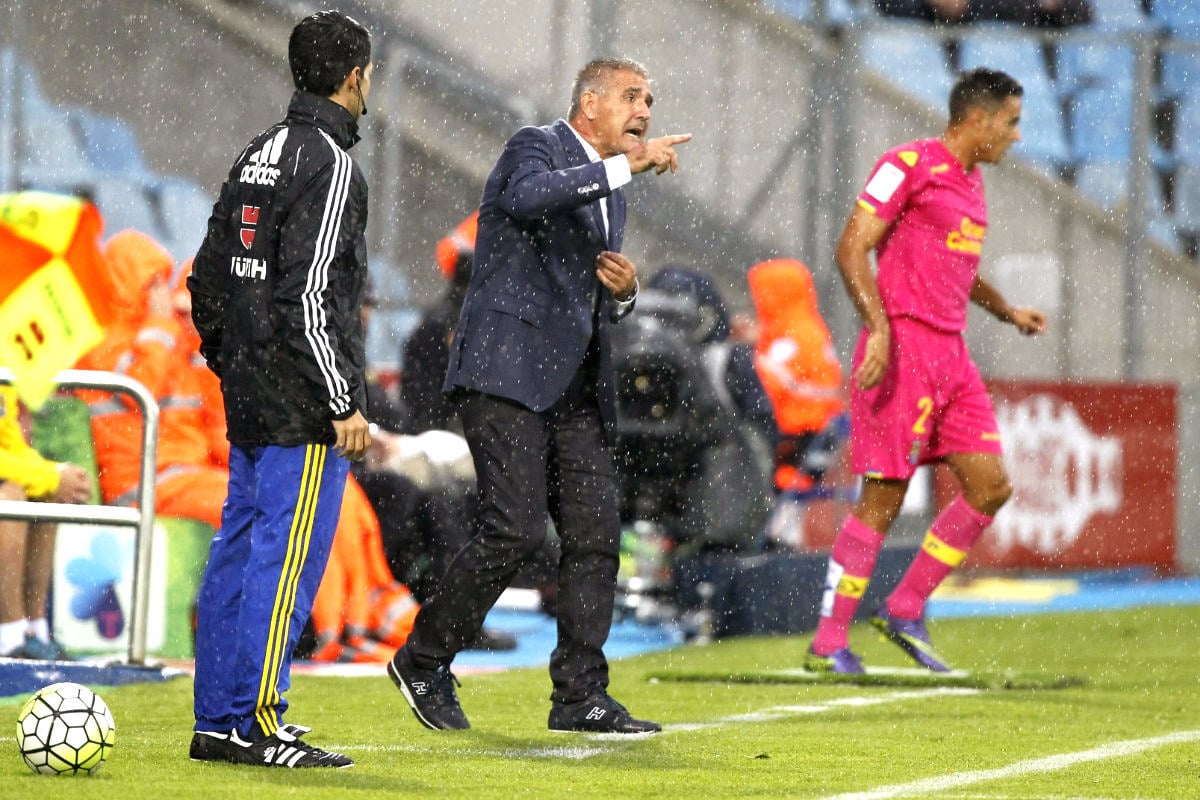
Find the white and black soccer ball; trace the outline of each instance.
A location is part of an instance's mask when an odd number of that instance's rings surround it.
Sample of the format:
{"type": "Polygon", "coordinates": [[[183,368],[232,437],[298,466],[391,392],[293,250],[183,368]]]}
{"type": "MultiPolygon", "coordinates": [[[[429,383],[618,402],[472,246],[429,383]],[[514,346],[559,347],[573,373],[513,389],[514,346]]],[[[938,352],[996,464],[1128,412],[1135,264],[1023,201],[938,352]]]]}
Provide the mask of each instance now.
{"type": "Polygon", "coordinates": [[[104,700],[86,687],[76,683],[64,682],[45,687],[28,699],[22,707],[17,718],[17,743],[24,762],[37,773],[56,775],[89,774],[95,772],[107,758],[115,740],[115,722],[104,700]]]}

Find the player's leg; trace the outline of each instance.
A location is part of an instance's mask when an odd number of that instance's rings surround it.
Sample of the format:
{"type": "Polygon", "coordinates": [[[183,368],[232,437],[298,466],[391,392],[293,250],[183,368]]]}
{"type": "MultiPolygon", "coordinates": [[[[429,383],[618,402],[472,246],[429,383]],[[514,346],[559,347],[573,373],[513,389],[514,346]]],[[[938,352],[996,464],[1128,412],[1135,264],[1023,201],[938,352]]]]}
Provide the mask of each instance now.
{"type": "MultiPolygon", "coordinates": [[[[0,520],[0,656],[8,656],[23,647],[28,626],[25,616],[25,607],[23,590],[25,555],[27,547],[29,523],[23,520],[0,520]]],[[[0,500],[26,501],[25,491],[13,481],[0,481],[0,500]]]]}
{"type": "Polygon", "coordinates": [[[866,478],[863,484],[862,495],[852,514],[847,517],[834,542],[829,561],[817,629],[806,664],[807,668],[820,671],[861,672],[861,667],[848,649],[848,631],[869,582],[886,533],[899,513],[908,484],[908,480],[889,480],[866,478]]]}
{"type": "Polygon", "coordinates": [[[933,454],[941,458],[954,472],[964,490],[935,519],[910,567],[873,620],[878,628],[924,666],[937,671],[949,669],[946,661],[933,649],[923,622],[926,600],[951,571],[962,563],[970,549],[990,524],[994,515],[1009,497],[1011,490],[1001,455],[998,428],[990,399],[974,365],[964,353],[961,369],[962,381],[939,416],[933,454]]]}
{"type": "Polygon", "coordinates": [[[37,648],[52,655],[57,660],[66,658],[67,654],[54,642],[48,619],[48,605],[53,572],[57,525],[52,523],[35,523],[29,527],[29,536],[25,556],[25,579],[24,584],[25,616],[29,621],[30,631],[36,640],[37,648]]]}
{"type": "Polygon", "coordinates": [[[329,446],[313,444],[293,447],[271,446],[256,448],[254,477],[255,517],[250,531],[252,542],[242,584],[242,599],[237,636],[239,642],[233,708],[238,735],[249,742],[272,736],[280,730],[286,709],[292,654],[306,621],[327,562],[340,512],[349,462],[335,454],[329,446]]]}
{"type": "Polygon", "coordinates": [[[887,610],[892,616],[903,619],[918,619],[923,616],[927,599],[948,574],[965,560],[968,552],[992,521],[994,515],[1007,499],[1011,491],[1000,454],[991,453],[963,453],[949,455],[945,459],[961,483],[964,491],[940,512],[926,534],[921,548],[907,572],[887,601],[887,610]]]}
{"type": "MultiPolygon", "coordinates": [[[[898,514],[925,440],[923,424],[928,413],[927,360],[913,354],[923,353],[922,340],[911,341],[922,332],[898,320],[893,326],[893,345],[888,369],[880,383],[868,390],[853,385],[851,399],[851,460],[855,474],[864,476],[861,498],[839,531],[831,552],[816,634],[804,664],[810,671],[862,672],[862,666],[848,648],[848,631],[871,576],[885,536],[898,514]]],[[[867,336],[863,330],[853,360],[855,369],[862,359],[867,336]]]]}
{"type": "Polygon", "coordinates": [[[232,708],[236,677],[233,665],[236,657],[244,575],[249,559],[254,508],[254,481],[253,450],[234,445],[230,451],[229,474],[221,524],[211,540],[209,555],[197,594],[195,660],[194,706],[196,721],[195,730],[200,733],[228,735],[235,722],[232,708]]]}

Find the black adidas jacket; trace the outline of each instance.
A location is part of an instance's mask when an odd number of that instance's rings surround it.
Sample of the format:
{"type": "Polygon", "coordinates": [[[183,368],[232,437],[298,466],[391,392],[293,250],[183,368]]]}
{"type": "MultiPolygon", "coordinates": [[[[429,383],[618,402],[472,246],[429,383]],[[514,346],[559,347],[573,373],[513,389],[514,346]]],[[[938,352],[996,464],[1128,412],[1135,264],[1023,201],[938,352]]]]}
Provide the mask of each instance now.
{"type": "Polygon", "coordinates": [[[358,140],[356,121],[345,108],[315,94],[295,92],[284,120],[256,137],[239,156],[223,186],[187,283],[192,296],[192,316],[201,337],[201,351],[211,369],[221,378],[230,441],[237,445],[294,445],[336,442],[332,421],[366,410],[365,353],[360,307],[367,274],[365,234],[368,192],[365,178],[346,151],[358,140]]]}

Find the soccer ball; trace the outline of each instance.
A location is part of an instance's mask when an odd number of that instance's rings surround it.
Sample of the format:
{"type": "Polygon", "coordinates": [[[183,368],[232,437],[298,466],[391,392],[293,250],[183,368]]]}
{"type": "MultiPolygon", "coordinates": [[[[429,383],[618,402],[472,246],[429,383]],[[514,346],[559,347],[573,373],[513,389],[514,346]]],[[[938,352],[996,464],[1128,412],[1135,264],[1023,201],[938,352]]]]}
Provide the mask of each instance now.
{"type": "Polygon", "coordinates": [[[86,687],[75,683],[63,682],[44,687],[28,699],[22,707],[17,718],[17,743],[23,760],[35,772],[44,774],[94,773],[106,759],[115,742],[115,725],[112,714],[103,700],[86,687]]]}

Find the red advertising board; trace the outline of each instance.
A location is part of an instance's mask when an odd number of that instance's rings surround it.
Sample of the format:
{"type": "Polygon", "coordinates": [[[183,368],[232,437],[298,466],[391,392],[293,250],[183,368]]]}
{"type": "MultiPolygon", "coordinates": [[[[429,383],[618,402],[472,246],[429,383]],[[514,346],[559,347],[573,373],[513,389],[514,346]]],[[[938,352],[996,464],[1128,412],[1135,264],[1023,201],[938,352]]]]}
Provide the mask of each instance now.
{"type": "MultiPolygon", "coordinates": [[[[1147,566],[1168,569],[1175,567],[1177,535],[1177,394],[1174,386],[1106,383],[1054,383],[991,381],[988,385],[995,403],[1013,495],[965,562],[968,568],[1104,568],[1147,566]]],[[[945,467],[939,467],[934,485],[939,508],[959,492],[956,481],[945,467]]]]}

